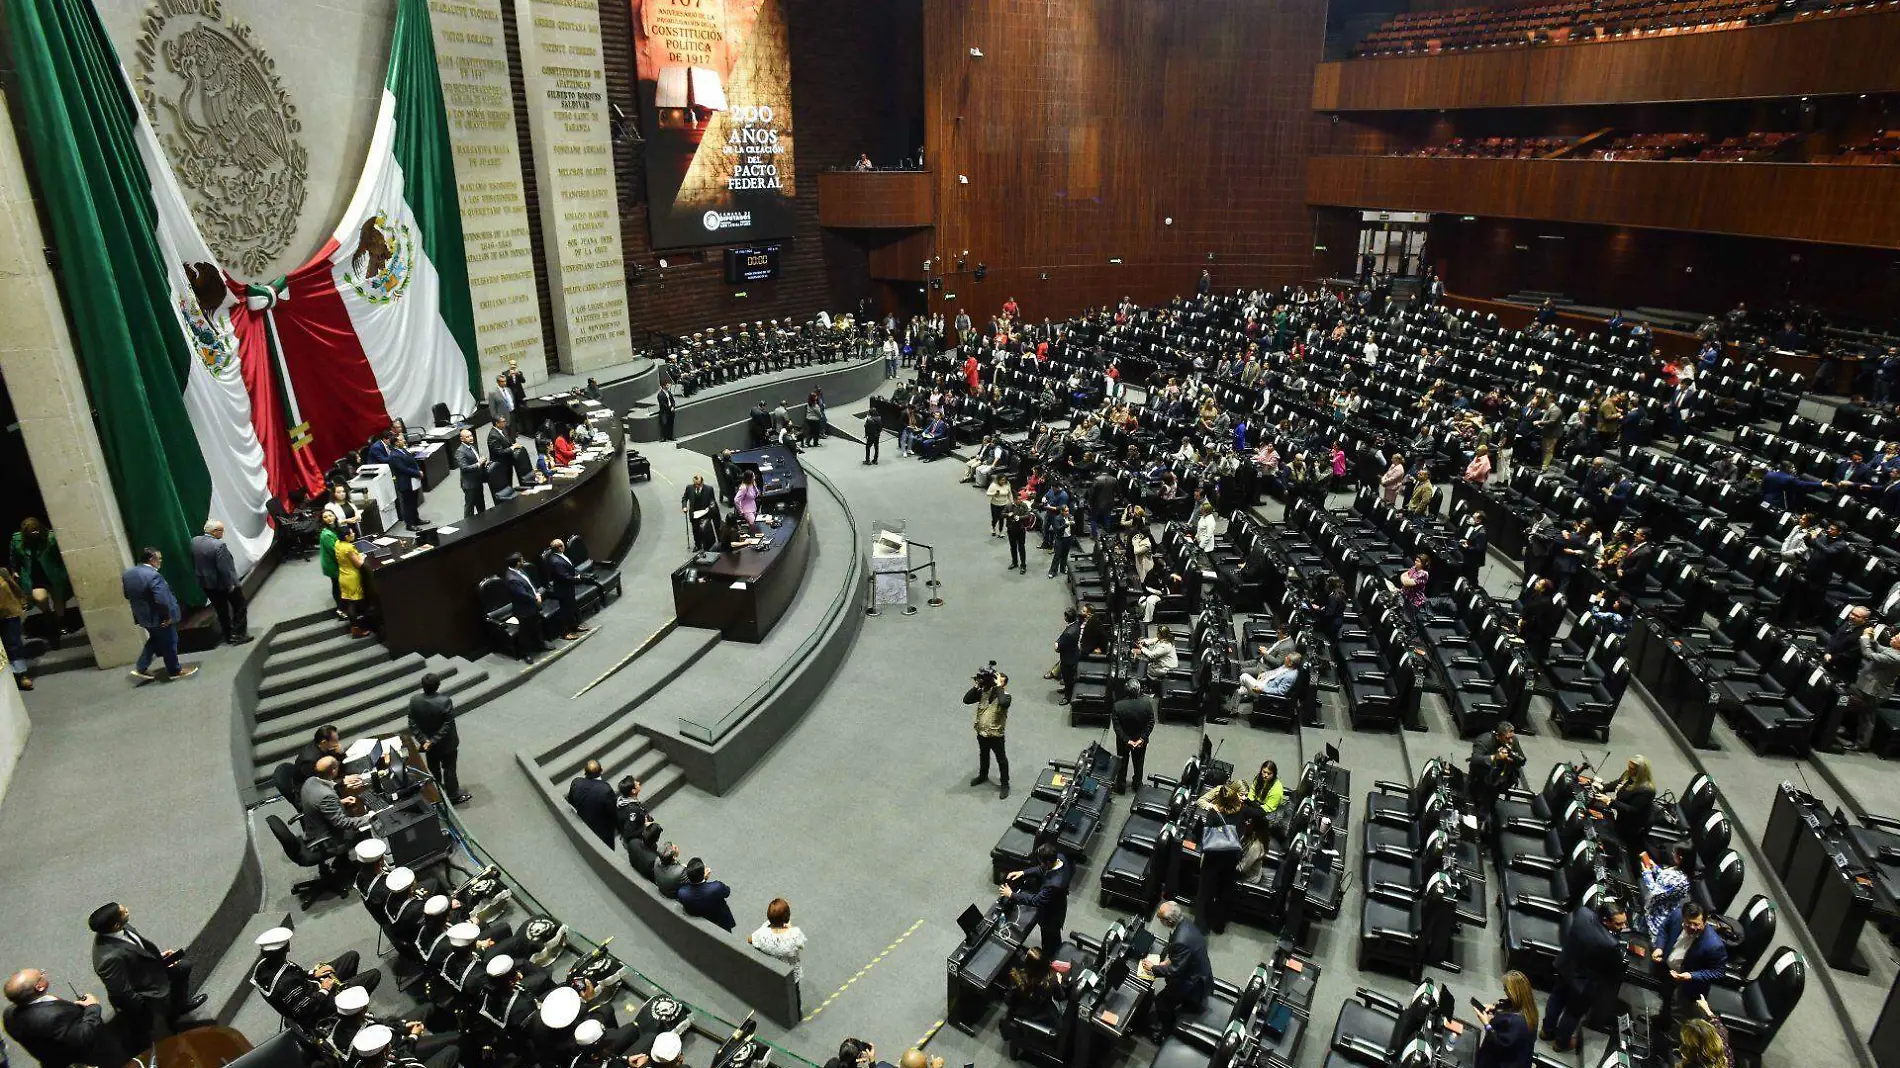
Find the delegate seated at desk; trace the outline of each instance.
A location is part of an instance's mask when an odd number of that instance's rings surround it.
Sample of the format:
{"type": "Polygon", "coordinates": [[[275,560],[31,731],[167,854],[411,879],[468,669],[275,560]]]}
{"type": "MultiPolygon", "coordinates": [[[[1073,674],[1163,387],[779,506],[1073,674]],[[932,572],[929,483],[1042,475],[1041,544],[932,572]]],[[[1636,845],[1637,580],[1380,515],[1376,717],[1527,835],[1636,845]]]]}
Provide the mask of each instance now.
{"type": "MultiPolygon", "coordinates": [[[[349,841],[369,827],[371,817],[359,808],[356,815],[347,810],[338,788],[360,786],[361,777],[341,775],[341,762],[334,756],[324,756],[316,762],[313,775],[303,783],[300,793],[300,804],[307,834],[313,838],[327,837],[340,841],[349,841]]],[[[360,804],[351,799],[352,804],[360,804]]]]}
{"type": "Polygon", "coordinates": [[[755,537],[739,513],[735,512],[727,515],[720,532],[716,549],[723,552],[733,552],[769,541],[765,536],[755,537]]]}

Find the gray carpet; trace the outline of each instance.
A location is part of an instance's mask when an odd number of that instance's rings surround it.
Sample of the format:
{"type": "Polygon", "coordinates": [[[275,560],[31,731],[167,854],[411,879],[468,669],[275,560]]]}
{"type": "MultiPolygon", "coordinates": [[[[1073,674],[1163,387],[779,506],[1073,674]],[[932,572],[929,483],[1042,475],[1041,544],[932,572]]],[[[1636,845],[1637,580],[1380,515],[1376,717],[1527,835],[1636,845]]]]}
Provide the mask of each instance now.
{"type": "MultiPolygon", "coordinates": [[[[876,1041],[887,1060],[929,1031],[943,1015],[943,966],[963,906],[990,898],[987,856],[1044,760],[1073,757],[1096,733],[1069,727],[1052,683],[1042,681],[1066,596],[1039,552],[1027,577],[1004,572],[1005,542],[989,538],[983,496],[957,482],[961,464],[898,459],[889,439],[879,467],[860,466],[856,448],[831,446],[806,455],[846,493],[861,522],[904,520],[913,538],[936,546],[945,606],[870,618],[841,672],[802,723],[755,772],[722,798],[682,789],[659,810],[668,834],[732,885],[741,927],[755,926],[772,896],[786,896],[807,936],[806,1024],[766,1035],[819,1062],[848,1034],[876,1041]],[[1011,676],[1017,699],[1008,738],[1018,793],[1007,801],[967,784],[976,756],[962,693],[975,666],[994,657],[1011,676]]],[[[132,691],[120,673],[60,675],[29,696],[36,730],[0,818],[0,884],[10,915],[37,921],[0,925],[0,968],[37,964],[91,989],[84,912],[110,896],[131,903],[145,931],[165,942],[184,940],[204,922],[244,846],[229,753],[229,681],[237,656],[220,650],[196,680],[132,691]]],[[[512,759],[514,750],[566,736],[592,712],[570,696],[642,642],[671,612],[664,577],[683,552],[684,533],[670,526],[681,482],[704,458],[653,447],[656,481],[636,488],[648,525],[626,566],[627,596],[595,619],[600,628],[515,692],[470,715],[464,725],[462,777],[476,799],[463,809],[470,827],[556,914],[595,938],[613,936],[624,957],[690,1002],[737,1020],[745,1010],[654,941],[575,856],[512,759]]],[[[1349,732],[1336,695],[1327,695],[1327,728],[1286,735],[1216,727],[1222,755],[1245,769],[1270,756],[1289,770],[1324,742],[1338,742],[1361,809],[1374,779],[1402,780],[1430,755],[1464,755],[1437,697],[1426,697],[1427,733],[1400,737],[1349,732]]],[[[1302,1064],[1319,1065],[1335,1007],[1360,985],[1398,995],[1410,985],[1394,977],[1355,974],[1351,965],[1360,891],[1352,887],[1341,918],[1315,935],[1324,976],[1302,1064]]],[[[1723,786],[1739,831],[1760,835],[1773,785],[1792,772],[1792,762],[1759,759],[1719,726],[1722,752],[1699,755],[1723,786]]],[[[1851,1064],[1845,1035],[1815,975],[1765,1063],[1770,1067],[1851,1064]]],[[[1633,690],[1617,720],[1610,765],[1638,751],[1653,759],[1663,788],[1680,791],[1693,769],[1641,692],[1633,690]]],[[[334,898],[297,917],[301,958],[377,948],[358,904],[334,898]]],[[[1444,976],[1460,999],[1496,995],[1499,953],[1496,926],[1459,935],[1461,974],[1444,976]]],[[[313,565],[282,569],[253,609],[258,626],[308,610],[323,600],[313,565]]],[[[1869,1028],[1893,973],[1891,952],[1870,933],[1875,977],[1833,976],[1857,1027],[1869,1028]]],[[[1271,934],[1237,924],[1212,945],[1216,974],[1240,979],[1271,949],[1271,934]]],[[[297,909],[284,890],[295,874],[274,850],[262,849],[266,887],[253,930],[297,909]]],[[[945,1028],[930,1045],[953,1064],[1001,1057],[993,1027],[974,1040],[945,1028]]],[[[1116,915],[1095,905],[1099,856],[1073,895],[1070,928],[1099,934],[1116,915]]],[[[1192,727],[1162,725],[1148,770],[1176,770],[1199,739],[1192,727]]],[[[1874,811],[1885,807],[1878,763],[1842,761],[1840,774],[1874,811]]],[[[1525,741],[1534,778],[1578,749],[1545,733],[1525,741]]],[[[215,1003],[238,981],[243,948],[206,979],[215,1003]]],[[[252,1035],[268,1034],[275,1024],[253,999],[237,1020],[252,1035]]],[[[1494,561],[1484,583],[1499,594],[1514,577],[1494,561]]],[[[407,1000],[385,983],[376,1006],[394,1011],[407,1000]]],[[[1127,810],[1118,798],[1104,832],[1114,834],[1127,810]]],[[[1741,901],[1763,888],[1753,864],[1741,901]]],[[[1138,1044],[1128,1059],[1145,1063],[1153,1049],[1138,1044]]],[[[1602,1036],[1588,1035],[1587,1054],[1601,1051],[1602,1036]]],[[[1347,866],[1358,870],[1356,827],[1347,866]]]]}

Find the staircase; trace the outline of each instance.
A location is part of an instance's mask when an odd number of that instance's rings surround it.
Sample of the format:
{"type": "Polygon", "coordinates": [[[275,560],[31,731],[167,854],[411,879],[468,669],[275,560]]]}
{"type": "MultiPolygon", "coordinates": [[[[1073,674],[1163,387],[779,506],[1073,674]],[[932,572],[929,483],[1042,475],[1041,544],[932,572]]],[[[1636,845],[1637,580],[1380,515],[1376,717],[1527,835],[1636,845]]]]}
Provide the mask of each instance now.
{"type": "Polygon", "coordinates": [[[684,775],[655,744],[650,736],[632,730],[610,739],[609,749],[578,749],[540,765],[540,769],[557,794],[564,797],[568,783],[581,775],[581,770],[588,758],[599,759],[610,785],[617,784],[622,777],[629,774],[642,783],[641,799],[650,811],[686,783],[684,775]]]}
{"type": "Polygon", "coordinates": [[[476,662],[411,653],[396,657],[375,637],[351,639],[348,626],[326,611],[294,619],[276,627],[268,638],[256,684],[252,733],[252,758],[255,781],[266,784],[277,764],[290,761],[321,724],[335,724],[345,740],[391,733],[403,728],[410,696],[420,691],[422,675],[432,672],[441,678],[441,693],[454,697],[458,712],[481,706],[506,688],[476,662]]]}

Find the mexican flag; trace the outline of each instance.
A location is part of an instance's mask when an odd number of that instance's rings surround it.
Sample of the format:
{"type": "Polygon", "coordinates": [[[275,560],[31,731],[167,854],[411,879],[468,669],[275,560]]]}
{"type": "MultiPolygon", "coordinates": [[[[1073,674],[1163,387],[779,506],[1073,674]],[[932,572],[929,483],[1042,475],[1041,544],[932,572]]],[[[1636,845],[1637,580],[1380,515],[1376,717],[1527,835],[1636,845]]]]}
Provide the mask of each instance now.
{"type": "Polygon", "coordinates": [[[188,545],[209,518],[220,520],[243,573],[271,544],[266,502],[299,488],[316,493],[329,465],[400,418],[424,427],[438,401],[460,414],[471,410],[477,383],[474,334],[452,160],[425,0],[400,0],[377,127],[355,197],[325,248],[286,279],[244,282],[226,275],[203,238],[90,0],[9,0],[7,18],[22,107],[19,134],[28,142],[107,467],[130,540],[163,551],[167,578],[183,599],[199,601],[188,545]]]}
{"type": "Polygon", "coordinates": [[[288,278],[271,310],[296,406],[316,454],[330,459],[357,448],[397,417],[413,428],[431,426],[430,410],[440,401],[457,414],[469,413],[480,390],[474,326],[448,127],[425,0],[400,0],[378,117],[365,166],[351,202],[326,246],[288,278]]]}

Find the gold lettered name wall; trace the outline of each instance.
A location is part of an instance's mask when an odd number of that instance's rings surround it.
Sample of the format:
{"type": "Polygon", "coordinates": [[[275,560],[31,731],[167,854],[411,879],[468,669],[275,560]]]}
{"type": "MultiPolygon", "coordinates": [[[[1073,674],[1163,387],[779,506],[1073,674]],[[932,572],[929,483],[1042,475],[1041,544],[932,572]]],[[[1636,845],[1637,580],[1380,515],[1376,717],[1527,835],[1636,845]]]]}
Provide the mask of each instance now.
{"type": "Polygon", "coordinates": [[[581,372],[632,359],[621,237],[598,9],[595,0],[516,0],[520,48],[557,344],[563,370],[581,372]]]}
{"type": "Polygon", "coordinates": [[[503,25],[500,0],[431,0],[430,7],[441,81],[450,128],[482,369],[490,374],[514,358],[532,382],[546,377],[541,323],[503,25]]]}

